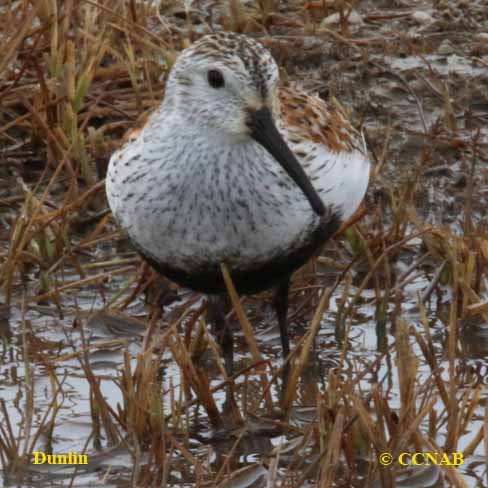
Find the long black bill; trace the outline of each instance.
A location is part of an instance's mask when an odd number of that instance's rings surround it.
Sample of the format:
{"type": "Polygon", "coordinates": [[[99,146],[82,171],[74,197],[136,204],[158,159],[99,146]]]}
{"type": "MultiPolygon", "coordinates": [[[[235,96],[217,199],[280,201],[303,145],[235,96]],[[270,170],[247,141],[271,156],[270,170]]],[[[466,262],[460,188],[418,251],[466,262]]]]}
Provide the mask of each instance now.
{"type": "Polygon", "coordinates": [[[280,163],[283,168],[303,192],[309,201],[314,211],[321,216],[325,213],[325,207],[323,203],[300,164],[285,142],[274,123],[271,112],[268,108],[263,108],[250,113],[250,117],[248,121],[248,126],[251,130],[251,136],[259,143],[280,163]]]}

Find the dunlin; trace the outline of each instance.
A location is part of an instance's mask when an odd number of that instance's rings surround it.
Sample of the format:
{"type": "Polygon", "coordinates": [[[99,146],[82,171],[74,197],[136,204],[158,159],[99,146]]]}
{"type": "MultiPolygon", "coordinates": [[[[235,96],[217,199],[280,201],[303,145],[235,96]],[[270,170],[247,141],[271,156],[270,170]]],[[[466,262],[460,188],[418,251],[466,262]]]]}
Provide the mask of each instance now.
{"type": "MultiPolygon", "coordinates": [[[[180,54],[169,75],[163,101],[140,132],[110,158],[106,183],[108,200],[114,216],[142,256],[160,273],[181,285],[210,295],[225,296],[225,286],[221,272],[221,263],[226,263],[238,292],[249,294],[276,286],[275,304],[280,330],[284,358],[290,353],[287,329],[287,316],[290,275],[318,251],[321,246],[360,205],[368,185],[370,165],[361,135],[353,128],[340,109],[298,89],[279,86],[279,70],[269,51],[258,42],[246,36],[233,33],[217,33],[203,37],[180,54]]],[[[220,337],[228,373],[232,373],[232,333],[220,314],[220,337]]],[[[285,367],[285,382],[289,370],[285,367]]]]}

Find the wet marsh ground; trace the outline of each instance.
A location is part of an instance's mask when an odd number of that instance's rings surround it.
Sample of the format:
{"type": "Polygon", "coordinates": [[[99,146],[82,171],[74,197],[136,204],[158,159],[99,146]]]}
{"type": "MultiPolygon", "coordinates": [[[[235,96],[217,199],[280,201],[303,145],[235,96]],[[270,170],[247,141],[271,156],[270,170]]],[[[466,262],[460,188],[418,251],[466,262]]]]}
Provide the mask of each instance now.
{"type": "Polygon", "coordinates": [[[488,299],[487,290],[488,248],[487,208],[488,182],[488,11],[483,1],[234,1],[154,2],[111,0],[20,0],[0,3],[0,423],[0,468],[3,486],[84,486],[483,487],[488,485],[488,299]],[[356,126],[364,131],[375,167],[365,203],[351,224],[327,244],[321,255],[294,276],[291,294],[292,376],[295,380],[280,405],[278,394],[281,363],[279,333],[268,294],[233,299],[234,309],[229,318],[236,327],[236,377],[226,379],[218,346],[206,324],[206,297],[179,288],[154,274],[134,252],[106,209],[103,180],[110,154],[120,145],[124,133],[161,99],[168,70],[181,48],[212,29],[238,30],[257,37],[270,48],[282,68],[282,79],[342,104],[356,126]],[[380,453],[462,452],[464,465],[381,466],[380,453]],[[89,454],[87,466],[33,465],[32,452],[89,454]],[[224,401],[228,384],[234,389],[236,403],[224,401]]]}

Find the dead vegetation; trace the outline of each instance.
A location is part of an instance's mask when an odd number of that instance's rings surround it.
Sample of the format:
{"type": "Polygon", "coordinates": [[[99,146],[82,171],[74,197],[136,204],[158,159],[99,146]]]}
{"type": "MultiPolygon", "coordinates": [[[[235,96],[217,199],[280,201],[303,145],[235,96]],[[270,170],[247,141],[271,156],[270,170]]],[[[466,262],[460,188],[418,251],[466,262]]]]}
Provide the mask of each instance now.
{"type": "MultiPolygon", "coordinates": [[[[373,487],[418,486],[419,476],[427,486],[486,486],[488,431],[484,371],[486,367],[483,326],[488,318],[487,290],[488,238],[485,214],[488,177],[487,98],[488,13],[476,2],[426,2],[414,9],[405,2],[330,1],[288,2],[278,0],[180,3],[125,0],[20,0],[0,2],[0,246],[2,302],[0,314],[5,353],[18,338],[20,377],[7,379],[3,388],[17,388],[22,399],[0,398],[0,461],[6,478],[19,484],[35,475],[31,454],[36,450],[59,452],[55,434],[60,413],[67,406],[69,374],[62,371],[76,367],[86,381],[92,427],[77,450],[89,453],[97,483],[121,477],[134,486],[268,486],[373,487]],[[339,99],[366,134],[376,169],[364,209],[315,261],[296,274],[292,289],[290,313],[293,324],[307,324],[305,333],[296,332],[290,384],[281,404],[275,394],[280,371],[268,341],[260,338],[270,296],[238,298],[227,283],[235,310],[229,318],[242,328],[245,353],[234,378],[226,378],[218,347],[205,324],[206,303],[196,294],[185,292],[155,276],[128,246],[106,210],[103,179],[109,158],[127,130],[163,97],[165,77],[178,51],[202,34],[216,28],[241,31],[260,38],[275,54],[287,83],[299,83],[329,99],[339,99]],[[425,452],[464,453],[465,467],[380,465],[380,453],[425,452]],[[353,332],[372,324],[377,342],[369,355],[356,355],[353,332]],[[93,358],[108,351],[120,353],[117,373],[107,378],[97,373],[93,358]],[[48,378],[50,399],[45,409],[36,404],[37,376],[48,378]],[[32,322],[31,313],[58,328],[59,342],[52,341],[32,322]],[[121,449],[128,457],[128,464],[111,468],[110,455],[121,449]],[[102,389],[108,380],[121,400],[114,405],[102,389]],[[109,338],[90,337],[101,325],[113,333],[109,338]],[[332,331],[333,342],[318,334],[325,327],[332,331]],[[231,390],[235,399],[222,403],[224,392],[231,390]],[[14,408],[22,413],[12,422],[14,408]]],[[[68,475],[67,483],[76,481],[80,468],[68,475]]],[[[13,363],[2,353],[0,365],[13,363]]]]}

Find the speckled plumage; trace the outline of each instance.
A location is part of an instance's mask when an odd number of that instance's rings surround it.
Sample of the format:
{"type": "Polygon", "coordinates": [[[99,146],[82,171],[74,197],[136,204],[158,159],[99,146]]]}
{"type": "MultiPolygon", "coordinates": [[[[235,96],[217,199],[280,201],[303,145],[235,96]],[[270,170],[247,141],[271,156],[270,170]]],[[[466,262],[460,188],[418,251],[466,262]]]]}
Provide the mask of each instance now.
{"type": "Polygon", "coordinates": [[[306,261],[320,246],[359,206],[368,185],[369,163],[362,140],[339,109],[328,105],[319,98],[291,88],[278,88],[279,70],[270,53],[259,43],[243,35],[220,33],[203,37],[180,55],[170,74],[163,103],[151,116],[145,126],[111,157],[107,178],[108,201],[115,217],[140,252],[165,275],[186,286],[211,293],[222,291],[223,285],[220,275],[220,262],[226,262],[240,291],[252,292],[267,288],[280,280],[306,261]],[[317,215],[302,191],[272,155],[250,135],[248,114],[263,107],[270,108],[279,132],[302,166],[326,208],[324,215],[317,215]],[[219,70],[225,79],[225,87],[217,89],[210,87],[206,76],[209,70],[219,70]]]}

